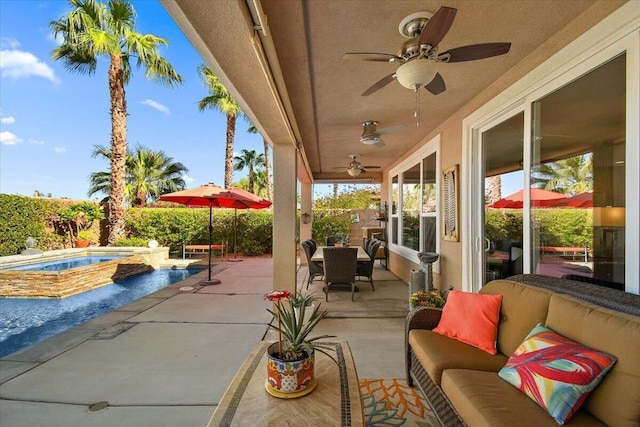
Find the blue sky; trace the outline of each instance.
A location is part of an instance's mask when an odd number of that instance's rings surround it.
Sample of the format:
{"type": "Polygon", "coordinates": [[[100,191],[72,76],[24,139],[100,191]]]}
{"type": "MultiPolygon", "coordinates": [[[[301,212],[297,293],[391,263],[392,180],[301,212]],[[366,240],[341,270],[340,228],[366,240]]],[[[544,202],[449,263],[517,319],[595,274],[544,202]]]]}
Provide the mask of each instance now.
{"type": "MultiPolygon", "coordinates": [[[[109,165],[104,160],[90,158],[95,144],[110,146],[110,122],[107,77],[107,59],[101,58],[96,74],[91,76],[75,74],[66,70],[62,63],[50,59],[56,44],[49,29],[49,23],[65,15],[71,8],[66,1],[0,0],[0,193],[30,195],[36,190],[57,197],[87,199],[88,177],[92,172],[108,170],[109,165]]],[[[126,88],[128,112],[128,142],[130,147],[139,144],[155,150],[161,150],[188,168],[187,186],[192,187],[209,182],[224,185],[225,116],[214,110],[199,112],[197,102],[208,94],[195,68],[203,61],[157,0],[138,0],[132,2],[138,15],[136,30],[165,38],[171,43],[160,51],[184,79],[184,84],[173,90],[144,78],[142,70],[135,70],[132,80],[126,88]]],[[[235,152],[243,149],[263,151],[262,138],[258,135],[247,134],[248,121],[239,118],[236,129],[235,152]]],[[[234,181],[246,176],[245,172],[234,172],[234,181]]]]}

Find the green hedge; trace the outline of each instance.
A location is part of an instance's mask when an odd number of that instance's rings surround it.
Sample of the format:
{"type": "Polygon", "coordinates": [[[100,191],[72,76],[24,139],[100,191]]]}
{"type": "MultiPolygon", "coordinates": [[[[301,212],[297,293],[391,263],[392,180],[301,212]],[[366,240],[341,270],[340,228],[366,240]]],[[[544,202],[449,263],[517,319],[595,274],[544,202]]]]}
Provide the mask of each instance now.
{"type": "MultiPolygon", "coordinates": [[[[163,246],[168,246],[174,251],[180,251],[183,244],[208,244],[209,209],[171,208],[132,208],[127,211],[126,222],[126,229],[127,237],[138,237],[148,240],[155,239],[163,246]]],[[[238,210],[237,219],[237,250],[246,255],[258,255],[270,252],[272,245],[272,212],[268,210],[238,210]]],[[[213,209],[212,214],[212,239],[213,243],[228,242],[230,248],[233,242],[234,211],[226,209],[213,209]]]]}
{"type": "MultiPolygon", "coordinates": [[[[532,214],[532,221],[534,233],[538,238],[538,244],[546,246],[585,247],[593,248],[592,210],[588,209],[537,209],[532,214]]],[[[516,241],[522,241],[523,231],[523,211],[514,209],[486,209],[485,214],[485,236],[493,241],[505,239],[510,239],[516,241]]]]}
{"type": "Polygon", "coordinates": [[[43,250],[56,249],[62,247],[64,241],[63,237],[55,233],[55,220],[57,210],[66,203],[58,199],[48,199],[34,198],[14,195],[0,194],[0,256],[16,255],[25,249],[25,242],[28,237],[32,237],[38,240],[38,247],[43,250]]]}
{"type": "MultiPolygon", "coordinates": [[[[0,256],[15,255],[25,249],[25,240],[30,236],[38,239],[38,247],[43,250],[52,250],[70,246],[64,230],[60,229],[57,215],[58,209],[78,201],[58,199],[38,198],[0,194],[0,256]]],[[[117,245],[146,246],[146,242],[153,239],[175,251],[181,250],[181,246],[186,243],[208,243],[209,209],[173,208],[132,208],[127,210],[126,223],[126,237],[118,241],[117,245]]],[[[237,251],[246,255],[259,255],[272,252],[272,210],[238,210],[237,251]]],[[[213,226],[213,242],[227,242],[231,246],[233,242],[234,211],[229,209],[214,209],[212,222],[213,226]]],[[[100,227],[96,220],[94,227],[100,227]]]]}

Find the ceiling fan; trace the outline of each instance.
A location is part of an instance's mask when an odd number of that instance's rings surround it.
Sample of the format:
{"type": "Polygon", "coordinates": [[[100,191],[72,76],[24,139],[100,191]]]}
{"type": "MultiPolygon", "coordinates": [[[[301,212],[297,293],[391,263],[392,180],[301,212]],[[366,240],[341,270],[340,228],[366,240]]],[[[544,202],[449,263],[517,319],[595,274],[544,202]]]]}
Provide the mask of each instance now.
{"type": "Polygon", "coordinates": [[[360,139],[360,142],[366,145],[373,145],[377,147],[384,147],[385,145],[384,141],[381,139],[381,135],[388,134],[405,128],[406,126],[402,124],[389,127],[377,130],[378,121],[366,121],[362,123],[363,128],[363,132],[360,139]]]}
{"type": "Polygon", "coordinates": [[[358,154],[350,154],[349,157],[352,161],[345,167],[334,167],[334,169],[341,169],[341,171],[346,171],[350,176],[355,177],[359,176],[361,173],[365,173],[368,171],[365,169],[379,169],[381,166],[364,166],[359,162],[357,160],[358,154]]]}
{"type": "Polygon", "coordinates": [[[437,95],[445,91],[446,87],[444,80],[437,71],[436,64],[477,60],[505,54],[509,52],[511,46],[510,42],[494,43],[485,43],[458,47],[439,54],[437,47],[449,30],[454,20],[457,9],[449,7],[442,6],[433,14],[423,11],[414,13],[404,18],[401,22],[398,29],[403,36],[409,39],[402,47],[398,54],[359,52],[347,53],[343,55],[343,59],[379,62],[394,62],[401,63],[395,72],[384,77],[363,92],[361,96],[368,96],[396,80],[403,86],[417,91],[423,87],[432,94],[437,95]]]}

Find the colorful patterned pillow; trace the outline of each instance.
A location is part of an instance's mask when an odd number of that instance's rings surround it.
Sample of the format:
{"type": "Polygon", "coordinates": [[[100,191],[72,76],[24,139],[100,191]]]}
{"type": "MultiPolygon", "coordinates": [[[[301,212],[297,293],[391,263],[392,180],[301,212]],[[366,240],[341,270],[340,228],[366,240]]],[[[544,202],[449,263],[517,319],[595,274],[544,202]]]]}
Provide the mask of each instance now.
{"type": "Polygon", "coordinates": [[[525,340],[516,350],[507,363],[499,372],[499,376],[520,390],[546,410],[560,425],[565,424],[579,408],[590,393],[600,382],[617,361],[616,357],[600,351],[592,349],[562,336],[538,323],[528,335],[525,340]]]}

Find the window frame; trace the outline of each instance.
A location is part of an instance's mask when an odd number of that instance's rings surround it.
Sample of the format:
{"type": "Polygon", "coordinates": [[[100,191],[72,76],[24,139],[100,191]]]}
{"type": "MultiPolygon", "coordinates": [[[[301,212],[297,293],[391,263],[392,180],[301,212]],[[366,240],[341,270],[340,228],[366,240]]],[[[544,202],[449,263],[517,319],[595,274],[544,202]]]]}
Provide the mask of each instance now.
{"type": "MultiPolygon", "coordinates": [[[[414,263],[418,264],[417,251],[402,245],[402,213],[403,203],[402,196],[403,180],[404,172],[418,165],[420,168],[420,186],[424,181],[424,159],[433,154],[436,156],[436,211],[425,213],[421,208],[419,213],[420,223],[420,251],[424,251],[423,231],[423,226],[424,222],[423,217],[436,217],[436,238],[435,244],[437,253],[440,253],[440,239],[441,225],[440,223],[441,201],[441,134],[438,134],[427,142],[418,150],[406,158],[400,163],[386,173],[386,179],[388,183],[388,193],[392,198],[393,192],[393,178],[398,176],[398,204],[396,213],[389,216],[388,232],[389,251],[414,263]],[[396,239],[397,243],[393,243],[393,228],[392,224],[394,217],[398,222],[396,239]]],[[[433,271],[440,274],[440,259],[433,264],[433,271]]],[[[420,207],[422,203],[423,192],[421,187],[420,196],[420,207]]]]}

